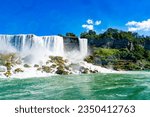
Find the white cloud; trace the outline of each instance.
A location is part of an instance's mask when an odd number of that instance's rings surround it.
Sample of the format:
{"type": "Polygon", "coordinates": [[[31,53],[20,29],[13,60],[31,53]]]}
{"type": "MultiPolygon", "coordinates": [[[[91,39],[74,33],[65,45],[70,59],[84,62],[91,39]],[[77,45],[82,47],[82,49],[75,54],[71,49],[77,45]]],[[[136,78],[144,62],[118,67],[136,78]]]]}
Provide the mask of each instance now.
{"type": "Polygon", "coordinates": [[[94,26],[93,25],[83,24],[82,27],[88,30],[94,30],[94,26]]]}
{"type": "Polygon", "coordinates": [[[88,24],[84,24],[83,23],[82,28],[84,28],[88,30],[94,30],[94,26],[97,26],[101,24],[101,21],[100,20],[96,20],[95,23],[93,20],[89,19],[85,22],[88,24]]]}
{"type": "Polygon", "coordinates": [[[95,26],[96,24],[97,26],[101,24],[101,21],[96,20],[98,21],[95,22],[95,26]]]}
{"type": "Polygon", "coordinates": [[[132,32],[139,31],[150,31],[150,19],[147,20],[139,22],[135,21],[131,21],[126,24],[127,27],[128,25],[128,31],[134,31],[132,32]]]}
{"type": "Polygon", "coordinates": [[[93,20],[89,19],[87,20],[87,24],[92,24],[93,26],[93,20]]]}

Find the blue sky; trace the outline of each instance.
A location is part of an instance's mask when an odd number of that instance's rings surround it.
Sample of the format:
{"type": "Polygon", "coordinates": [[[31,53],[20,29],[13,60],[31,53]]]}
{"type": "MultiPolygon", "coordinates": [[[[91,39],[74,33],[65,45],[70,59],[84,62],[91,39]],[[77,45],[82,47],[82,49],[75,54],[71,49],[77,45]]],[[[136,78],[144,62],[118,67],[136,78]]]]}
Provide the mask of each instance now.
{"type": "Polygon", "coordinates": [[[67,32],[73,32],[78,35],[82,32],[89,30],[85,27],[88,25],[92,25],[94,30],[99,33],[105,30],[110,27],[124,30],[128,30],[140,32],[142,34],[150,34],[150,20],[150,0],[0,0],[0,34],[17,34],[21,33],[25,34],[29,33],[33,33],[37,35],[45,35],[64,34],[67,32]],[[95,21],[100,21],[100,25],[94,25],[95,21]],[[87,19],[93,21],[93,24],[88,24],[87,19]]]}

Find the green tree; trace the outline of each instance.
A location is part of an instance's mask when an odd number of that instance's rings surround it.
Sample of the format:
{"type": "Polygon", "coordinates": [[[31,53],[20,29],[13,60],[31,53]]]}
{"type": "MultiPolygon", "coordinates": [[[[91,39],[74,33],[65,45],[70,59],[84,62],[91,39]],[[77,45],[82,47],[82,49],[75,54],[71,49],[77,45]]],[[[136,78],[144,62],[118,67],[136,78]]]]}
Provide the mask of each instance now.
{"type": "Polygon", "coordinates": [[[73,37],[78,37],[73,33],[68,32],[67,34],[66,32],[66,36],[73,37]]]}

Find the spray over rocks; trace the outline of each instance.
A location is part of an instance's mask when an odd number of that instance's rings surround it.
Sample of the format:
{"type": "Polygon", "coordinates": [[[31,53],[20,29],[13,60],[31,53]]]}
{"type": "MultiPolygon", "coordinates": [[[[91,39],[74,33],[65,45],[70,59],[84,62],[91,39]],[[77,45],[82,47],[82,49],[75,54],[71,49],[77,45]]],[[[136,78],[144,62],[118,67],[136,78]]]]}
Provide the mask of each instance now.
{"type": "Polygon", "coordinates": [[[75,50],[64,50],[65,46],[63,37],[57,36],[37,36],[32,34],[26,35],[20,34],[22,35],[0,35],[0,76],[3,77],[9,77],[20,78],[25,77],[23,78],[30,77],[42,77],[59,74],[60,75],[79,74],[83,73],[85,74],[89,73],[106,72],[114,72],[113,70],[109,70],[101,67],[92,65],[85,62],[84,59],[88,54],[88,44],[87,39],[80,39],[78,40],[79,44],[79,48],[75,50]]]}

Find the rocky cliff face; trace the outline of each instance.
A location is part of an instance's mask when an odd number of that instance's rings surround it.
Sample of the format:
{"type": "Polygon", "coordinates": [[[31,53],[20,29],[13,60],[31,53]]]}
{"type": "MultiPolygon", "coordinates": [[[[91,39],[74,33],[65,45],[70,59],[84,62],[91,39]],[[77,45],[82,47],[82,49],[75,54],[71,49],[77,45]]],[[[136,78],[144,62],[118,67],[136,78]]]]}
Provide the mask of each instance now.
{"type": "Polygon", "coordinates": [[[116,48],[114,49],[127,48],[132,49],[132,45],[134,45],[130,42],[128,41],[130,40],[124,39],[115,39],[107,38],[105,39],[99,39],[101,40],[93,39],[89,40],[89,45],[92,46],[106,48],[116,48]]]}
{"type": "Polygon", "coordinates": [[[150,40],[145,40],[144,44],[144,48],[147,50],[150,50],[150,40]]]}
{"type": "MultiPolygon", "coordinates": [[[[101,40],[95,39],[90,39],[88,40],[88,44],[91,46],[97,47],[108,48],[112,48],[116,49],[127,48],[130,50],[133,50],[134,49],[134,45],[133,42],[128,41],[130,40],[124,39],[115,39],[108,38],[104,39],[99,39],[101,40]]],[[[138,45],[141,45],[143,47],[145,48],[143,49],[150,50],[150,40],[146,40],[140,44],[138,45]]]]}
{"type": "Polygon", "coordinates": [[[75,50],[79,50],[79,39],[77,38],[73,38],[65,37],[63,38],[64,40],[64,49],[67,51],[75,50]]]}

